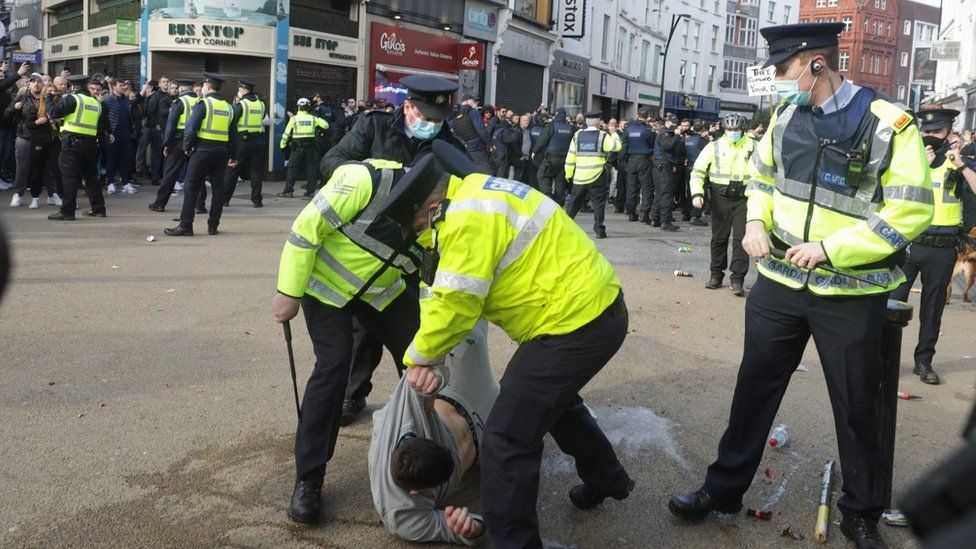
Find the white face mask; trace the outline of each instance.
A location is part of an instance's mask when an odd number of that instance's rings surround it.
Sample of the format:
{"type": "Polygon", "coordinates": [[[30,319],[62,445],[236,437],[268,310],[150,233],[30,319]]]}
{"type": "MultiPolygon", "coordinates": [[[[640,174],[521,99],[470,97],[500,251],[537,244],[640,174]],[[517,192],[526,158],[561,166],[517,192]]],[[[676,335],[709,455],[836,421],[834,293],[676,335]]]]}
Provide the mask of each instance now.
{"type": "Polygon", "coordinates": [[[733,142],[736,142],[742,137],[743,133],[742,131],[727,131],[726,134],[729,139],[733,142]]]}

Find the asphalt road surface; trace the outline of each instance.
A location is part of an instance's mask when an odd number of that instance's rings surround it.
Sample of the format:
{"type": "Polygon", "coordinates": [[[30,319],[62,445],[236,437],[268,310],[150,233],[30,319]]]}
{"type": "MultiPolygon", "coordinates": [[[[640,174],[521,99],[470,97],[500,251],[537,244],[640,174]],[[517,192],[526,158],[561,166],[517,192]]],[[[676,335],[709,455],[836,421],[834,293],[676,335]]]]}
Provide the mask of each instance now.
{"type": "MultiPolygon", "coordinates": [[[[372,506],[365,461],[371,430],[369,414],[341,431],[337,453],[328,468],[324,492],[325,518],[317,528],[294,525],[284,516],[295,475],[292,454],[295,415],[282,331],[269,314],[280,251],[303,200],[266,198],[264,210],[251,209],[243,182],[231,207],[225,209],[219,236],[207,236],[201,219],[195,238],[164,237],[181,202],[176,196],[165,214],[147,211],[152,187],[136,195],[108,196],[108,218],[59,223],[45,220],[52,207],[8,209],[9,193],[0,193],[0,217],[12,236],[16,262],[13,283],[0,308],[0,479],[0,545],[7,547],[404,547],[383,529],[372,506]]],[[[665,506],[672,493],[698,488],[724,429],[741,352],[743,301],[724,289],[706,291],[709,229],[687,226],[672,234],[608,214],[609,239],[597,242],[622,278],[631,315],[631,334],[613,361],[583,390],[638,486],[630,498],[586,513],[571,507],[566,493],[577,482],[571,463],[548,440],[539,503],[543,535],[551,547],[811,547],[823,461],[837,456],[832,418],[816,351],[811,344],[785,398],[777,420],[789,424],[794,441],[788,448],[767,451],[744,505],[773,511],[769,522],[738,515],[691,526],[674,521],[665,506]],[[781,535],[786,527],[806,538],[800,541],[781,535]],[[691,270],[694,278],[675,278],[674,269],[691,270]]],[[[924,399],[899,403],[894,498],[953,448],[974,397],[973,305],[963,304],[958,289],[947,312],[934,365],[944,385],[924,386],[910,371],[917,323],[905,330],[900,388],[924,399]]],[[[314,363],[301,315],[293,324],[301,386],[314,363]]],[[[368,412],[376,411],[392,388],[396,375],[387,355],[377,374],[368,412]]],[[[493,369],[499,376],[516,347],[494,326],[489,337],[493,369]]],[[[480,510],[477,478],[469,475],[453,502],[480,510]]],[[[884,537],[895,547],[916,546],[906,530],[881,526],[884,537]]],[[[833,523],[828,547],[849,546],[833,523]]],[[[589,231],[591,217],[581,213],[577,220],[589,231]]],[[[273,197],[281,184],[268,184],[265,196],[273,197]]]]}

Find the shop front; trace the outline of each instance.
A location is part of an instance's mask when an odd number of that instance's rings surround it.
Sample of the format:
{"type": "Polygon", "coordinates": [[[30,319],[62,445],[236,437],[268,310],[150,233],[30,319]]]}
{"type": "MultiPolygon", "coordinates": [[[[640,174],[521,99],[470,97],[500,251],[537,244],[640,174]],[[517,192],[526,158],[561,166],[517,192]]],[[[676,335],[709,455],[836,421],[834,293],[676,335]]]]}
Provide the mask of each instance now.
{"type": "Polygon", "coordinates": [[[85,72],[85,59],[86,51],[84,33],[71,34],[48,39],[43,42],[44,59],[47,67],[45,72],[54,75],[59,75],[63,70],[68,70],[75,74],[81,74],[85,72]]]}
{"type": "Polygon", "coordinates": [[[591,108],[602,111],[604,119],[616,118],[618,120],[624,120],[632,118],[637,115],[637,81],[591,67],[590,72],[591,91],[592,95],[591,108]]]}
{"type": "Polygon", "coordinates": [[[115,24],[100,28],[89,32],[86,44],[88,48],[87,55],[87,73],[94,76],[101,75],[108,75],[135,83],[139,81],[141,60],[138,42],[138,34],[136,21],[121,21],[115,24]]]}
{"type": "Polygon", "coordinates": [[[658,115],[661,97],[660,96],[660,86],[643,83],[638,83],[636,87],[637,91],[637,112],[646,111],[653,117],[658,115]]]}
{"type": "Polygon", "coordinates": [[[359,41],[353,38],[293,28],[291,30],[287,86],[287,105],[292,106],[302,97],[310,98],[318,93],[329,99],[345,100],[349,98],[357,98],[361,83],[362,73],[357,69],[363,57],[359,41]]]}
{"type": "Polygon", "coordinates": [[[574,116],[578,113],[583,112],[586,98],[586,81],[589,70],[589,62],[587,58],[571,54],[557,49],[553,56],[553,61],[549,68],[550,78],[550,88],[549,103],[551,110],[563,108],[569,116],[574,116]]]}
{"type": "Polygon", "coordinates": [[[465,67],[466,61],[461,58],[461,66],[458,74],[460,87],[473,95],[482,99],[482,103],[488,103],[485,91],[493,89],[493,82],[486,82],[491,76],[490,71],[485,71],[483,65],[485,59],[492,59],[494,54],[494,44],[497,40],[499,12],[498,6],[482,0],[466,0],[465,4],[463,34],[465,38],[482,46],[483,50],[481,57],[481,68],[474,69],[465,67]]]}
{"type": "Polygon", "coordinates": [[[701,119],[707,121],[719,121],[722,104],[720,99],[702,96],[669,91],[665,92],[664,103],[664,107],[665,113],[671,113],[676,115],[680,119],[701,119]]]}
{"type": "Polygon", "coordinates": [[[496,81],[495,104],[514,110],[521,114],[534,112],[546,99],[546,70],[550,64],[550,49],[552,37],[545,33],[531,28],[526,24],[513,19],[500,37],[495,59],[496,81]]]}

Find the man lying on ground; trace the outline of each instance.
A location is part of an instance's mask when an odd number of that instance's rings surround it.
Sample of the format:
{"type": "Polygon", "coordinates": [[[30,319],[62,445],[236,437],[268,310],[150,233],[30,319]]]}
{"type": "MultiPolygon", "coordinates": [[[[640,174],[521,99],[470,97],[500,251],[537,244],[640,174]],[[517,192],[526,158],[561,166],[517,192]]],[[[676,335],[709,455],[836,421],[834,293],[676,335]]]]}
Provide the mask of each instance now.
{"type": "Polygon", "coordinates": [[[417,392],[401,377],[388,403],[373,415],[373,431],[369,454],[369,472],[374,503],[382,521],[390,532],[403,539],[415,542],[448,542],[467,545],[480,545],[487,542],[484,523],[480,516],[469,512],[467,508],[443,507],[444,503],[455,490],[466,472],[476,463],[487,417],[499,393],[499,389],[490,369],[487,347],[487,322],[481,319],[467,338],[452,351],[444,366],[438,368],[441,390],[431,394],[417,392]]]}

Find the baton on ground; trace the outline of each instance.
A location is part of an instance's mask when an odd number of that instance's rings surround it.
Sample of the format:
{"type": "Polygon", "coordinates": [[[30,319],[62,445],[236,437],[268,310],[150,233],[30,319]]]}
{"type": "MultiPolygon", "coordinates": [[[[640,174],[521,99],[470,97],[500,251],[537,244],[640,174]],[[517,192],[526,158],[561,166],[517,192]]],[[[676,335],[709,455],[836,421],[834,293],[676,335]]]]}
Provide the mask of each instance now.
{"type": "MultiPolygon", "coordinates": [[[[825,271],[842,276],[845,276],[859,281],[868,284],[883,288],[887,288],[886,285],[851,274],[836,270],[831,267],[819,264],[815,267],[825,271]]],[[[777,259],[785,260],[786,251],[775,248],[770,248],[770,255],[777,259]]]]}
{"type": "Polygon", "coordinates": [[[299,400],[297,384],[296,371],[292,343],[292,338],[290,326],[290,321],[285,321],[283,324],[283,330],[287,348],[290,367],[291,377],[293,384],[294,396],[298,421],[301,422],[302,418],[299,400]]]}
{"type": "Polygon", "coordinates": [[[820,500],[814,534],[814,540],[819,543],[825,543],[827,539],[827,534],[829,525],[830,505],[831,483],[833,460],[828,460],[825,464],[822,480],[822,491],[820,500]]]}

